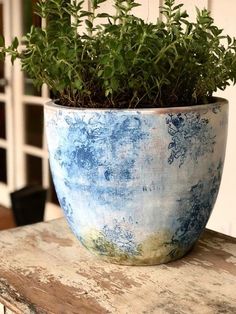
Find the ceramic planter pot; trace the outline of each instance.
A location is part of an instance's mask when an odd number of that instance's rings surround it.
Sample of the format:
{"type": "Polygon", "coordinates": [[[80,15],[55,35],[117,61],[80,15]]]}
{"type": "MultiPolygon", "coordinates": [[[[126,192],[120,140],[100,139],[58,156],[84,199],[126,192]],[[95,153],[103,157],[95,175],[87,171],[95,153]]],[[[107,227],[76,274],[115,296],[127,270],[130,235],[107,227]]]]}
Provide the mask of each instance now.
{"type": "Polygon", "coordinates": [[[150,265],[168,262],[184,256],[195,243],[204,229],[211,213],[218,193],[224,160],[227,134],[228,102],[223,99],[216,98],[214,103],[200,106],[157,109],[138,109],[124,110],[67,108],[59,106],[51,102],[45,105],[45,118],[51,169],[59,201],[71,228],[77,237],[85,247],[107,261],[129,265],[150,265]]]}

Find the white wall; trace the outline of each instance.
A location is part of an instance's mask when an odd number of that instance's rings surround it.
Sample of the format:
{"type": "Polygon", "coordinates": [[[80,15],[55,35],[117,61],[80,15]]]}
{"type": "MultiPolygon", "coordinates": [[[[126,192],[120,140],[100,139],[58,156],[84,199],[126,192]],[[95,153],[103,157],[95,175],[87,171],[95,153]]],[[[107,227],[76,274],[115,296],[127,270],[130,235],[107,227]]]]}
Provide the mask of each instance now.
{"type": "MultiPolygon", "coordinates": [[[[236,236],[236,206],[235,202],[236,186],[235,180],[236,172],[236,86],[230,87],[225,91],[216,93],[220,96],[227,98],[230,104],[229,119],[229,126],[228,141],[224,171],[222,183],[217,202],[212,215],[208,224],[209,228],[220,231],[229,235],[236,236]]],[[[236,20],[235,16],[236,8],[236,0],[211,0],[209,4],[212,15],[215,19],[215,21],[220,27],[224,28],[225,32],[233,36],[236,36],[236,20]]]]}

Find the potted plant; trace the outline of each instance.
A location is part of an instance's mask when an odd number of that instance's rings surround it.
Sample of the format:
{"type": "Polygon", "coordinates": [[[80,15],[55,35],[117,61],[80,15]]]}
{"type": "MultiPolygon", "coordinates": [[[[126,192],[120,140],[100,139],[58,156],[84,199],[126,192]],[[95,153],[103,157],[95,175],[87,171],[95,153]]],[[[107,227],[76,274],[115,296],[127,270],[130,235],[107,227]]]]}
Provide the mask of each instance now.
{"type": "Polygon", "coordinates": [[[25,49],[19,51],[17,38],[9,48],[3,45],[2,54],[10,54],[13,61],[19,57],[23,68],[39,87],[45,82],[57,99],[45,104],[45,121],[52,174],[60,203],[71,228],[84,246],[105,260],[121,264],[144,265],[163,263],[182,257],[196,242],[208,221],[218,193],[224,160],[227,132],[228,104],[226,100],[212,97],[217,88],[223,89],[231,82],[236,83],[236,40],[222,34],[222,30],[217,27],[207,10],[197,10],[196,22],[189,22],[187,12],[182,10],[182,4],[176,5],[174,0],[165,0],[162,9],[162,19],[153,24],[132,15],[132,9],[138,5],[134,0],[113,0],[115,14],[98,13],[99,5],[106,0],[91,0],[91,13],[82,9],[83,1],[46,0],[38,2],[37,13],[47,22],[44,29],[33,27],[24,39],[25,49]],[[84,25],[88,28],[86,32],[82,31],[84,25]]]}

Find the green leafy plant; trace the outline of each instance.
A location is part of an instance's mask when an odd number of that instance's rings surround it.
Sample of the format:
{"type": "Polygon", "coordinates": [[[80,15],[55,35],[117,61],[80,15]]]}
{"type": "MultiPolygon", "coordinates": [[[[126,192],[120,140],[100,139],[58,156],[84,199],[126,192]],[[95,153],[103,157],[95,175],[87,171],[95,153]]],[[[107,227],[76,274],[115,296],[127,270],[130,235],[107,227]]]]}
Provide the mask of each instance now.
{"type": "Polygon", "coordinates": [[[132,9],[139,5],[133,0],[113,0],[115,14],[102,13],[97,9],[105,0],[91,0],[91,12],[83,11],[83,1],[49,0],[40,0],[36,9],[37,14],[46,20],[46,26],[42,28],[32,27],[30,32],[24,38],[25,48],[21,51],[18,47],[19,42],[16,38],[10,47],[6,47],[3,41],[1,51],[2,55],[10,54],[13,61],[17,58],[21,59],[22,68],[34,82],[39,87],[45,82],[53,92],[59,103],[67,106],[109,108],[163,107],[193,105],[206,102],[218,88],[224,90],[231,82],[235,84],[236,80],[236,39],[222,34],[222,30],[215,26],[213,19],[207,10],[197,10],[196,22],[189,21],[187,12],[182,9],[183,4],[175,5],[175,0],[165,0],[162,9],[162,18],[155,23],[148,23],[132,14],[132,9]]]}

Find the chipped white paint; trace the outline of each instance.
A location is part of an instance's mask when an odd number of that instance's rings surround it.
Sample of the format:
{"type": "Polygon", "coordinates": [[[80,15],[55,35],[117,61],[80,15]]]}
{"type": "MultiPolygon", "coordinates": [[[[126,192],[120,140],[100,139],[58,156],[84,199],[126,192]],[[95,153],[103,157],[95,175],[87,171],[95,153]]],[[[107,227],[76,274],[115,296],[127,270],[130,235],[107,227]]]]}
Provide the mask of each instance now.
{"type": "Polygon", "coordinates": [[[116,313],[120,314],[127,313],[193,313],[197,314],[236,313],[236,262],[236,240],[213,232],[206,232],[196,248],[182,260],[165,265],[148,267],[135,267],[119,266],[105,263],[97,259],[81,246],[78,241],[70,232],[64,220],[60,219],[49,223],[43,223],[0,233],[0,301],[16,313],[81,313],[116,313]]]}

